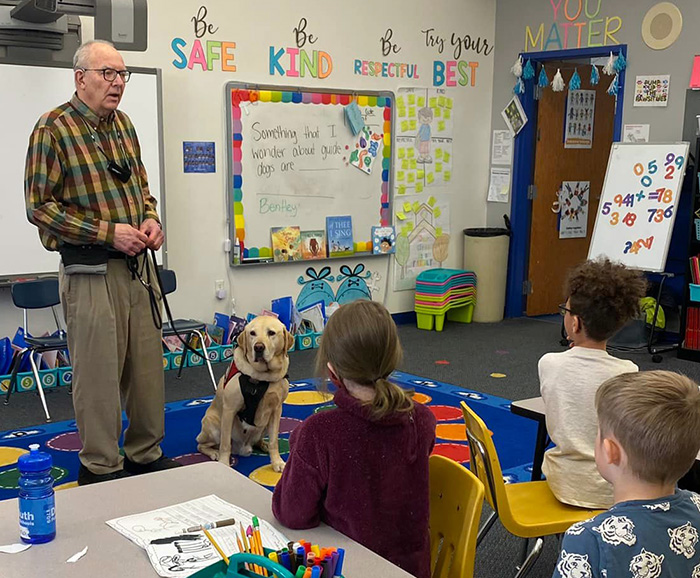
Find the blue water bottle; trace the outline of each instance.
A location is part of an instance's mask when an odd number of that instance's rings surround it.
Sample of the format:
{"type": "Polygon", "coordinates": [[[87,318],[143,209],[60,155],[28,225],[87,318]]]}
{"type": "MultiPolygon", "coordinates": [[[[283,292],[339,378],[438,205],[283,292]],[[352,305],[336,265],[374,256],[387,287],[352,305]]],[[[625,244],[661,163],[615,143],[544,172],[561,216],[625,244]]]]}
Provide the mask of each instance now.
{"type": "Polygon", "coordinates": [[[54,480],[51,473],[52,459],[50,455],[39,451],[39,444],[29,445],[30,453],[19,456],[18,467],[20,474],[19,483],[19,511],[20,537],[23,542],[32,544],[45,543],[54,539],[56,534],[54,480]]]}

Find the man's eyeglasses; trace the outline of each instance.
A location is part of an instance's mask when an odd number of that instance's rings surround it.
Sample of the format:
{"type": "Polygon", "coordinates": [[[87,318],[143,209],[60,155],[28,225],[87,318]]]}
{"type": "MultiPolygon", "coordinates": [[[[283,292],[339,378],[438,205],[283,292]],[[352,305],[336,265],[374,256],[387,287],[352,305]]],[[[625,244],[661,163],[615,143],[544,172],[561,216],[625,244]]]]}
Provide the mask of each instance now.
{"type": "Polygon", "coordinates": [[[566,303],[563,303],[558,305],[559,312],[561,316],[565,316],[567,312],[573,315],[572,310],[566,307],[566,303]]]}
{"type": "Polygon", "coordinates": [[[127,70],[123,70],[119,71],[110,68],[98,69],[91,69],[83,68],[82,71],[92,71],[101,72],[104,79],[108,82],[112,82],[116,79],[117,75],[121,76],[122,80],[126,83],[130,81],[131,72],[127,70]]]}

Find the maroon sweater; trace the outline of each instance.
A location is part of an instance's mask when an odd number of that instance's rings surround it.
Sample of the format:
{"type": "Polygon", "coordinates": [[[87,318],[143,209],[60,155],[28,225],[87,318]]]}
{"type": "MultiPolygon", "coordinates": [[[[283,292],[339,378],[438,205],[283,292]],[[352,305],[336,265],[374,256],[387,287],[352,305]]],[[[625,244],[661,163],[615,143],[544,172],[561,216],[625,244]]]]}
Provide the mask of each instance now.
{"type": "Polygon", "coordinates": [[[420,578],[430,578],[429,511],[429,457],[435,442],[435,417],[427,407],[416,404],[412,413],[397,413],[378,421],[370,421],[366,407],[341,388],[335,395],[336,409],[323,411],[311,416],[295,429],[290,438],[291,451],[283,474],[274,491],[272,505],[274,515],[285,526],[295,529],[308,529],[324,522],[410,573],[420,578]]]}

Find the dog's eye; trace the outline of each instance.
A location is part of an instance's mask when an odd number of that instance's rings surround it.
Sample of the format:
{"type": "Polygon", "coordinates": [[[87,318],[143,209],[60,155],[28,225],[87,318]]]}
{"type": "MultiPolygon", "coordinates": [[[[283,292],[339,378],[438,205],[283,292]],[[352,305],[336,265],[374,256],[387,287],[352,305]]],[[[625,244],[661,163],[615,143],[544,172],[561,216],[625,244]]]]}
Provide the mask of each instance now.
{"type": "Polygon", "coordinates": [[[275,335],[275,332],[271,330],[268,330],[268,336],[272,337],[273,336],[275,335]]]}
{"type": "Polygon", "coordinates": [[[250,335],[254,337],[256,336],[256,335],[255,331],[250,331],[250,335]]]}

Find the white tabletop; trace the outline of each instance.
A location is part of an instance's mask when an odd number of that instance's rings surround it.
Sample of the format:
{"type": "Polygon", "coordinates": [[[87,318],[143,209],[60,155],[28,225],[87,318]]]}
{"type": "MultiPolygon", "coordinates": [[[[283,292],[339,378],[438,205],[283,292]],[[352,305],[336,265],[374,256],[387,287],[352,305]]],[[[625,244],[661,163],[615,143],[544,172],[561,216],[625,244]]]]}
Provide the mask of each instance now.
{"type": "Polygon", "coordinates": [[[511,402],[511,406],[516,406],[516,407],[530,412],[534,414],[541,414],[543,417],[545,414],[545,405],[542,397],[535,397],[511,402]]]}
{"type": "MultiPolygon", "coordinates": [[[[271,511],[271,493],[248,478],[217,462],[209,462],[56,492],[57,538],[48,544],[36,545],[18,555],[0,554],[0,577],[5,578],[82,578],[142,578],[157,577],[148,560],[147,553],[108,526],[105,521],[113,518],[147,511],[214,494],[268,521],[291,539],[304,539],[323,546],[343,547],[346,551],[343,574],[348,578],[379,576],[383,578],[411,578],[409,574],[326,525],[310,530],[299,531],[286,529],[275,520],[271,511]],[[66,559],[89,546],[88,553],[75,564],[67,564],[66,559]]],[[[0,544],[19,543],[18,509],[17,500],[0,501],[0,544]]]]}

